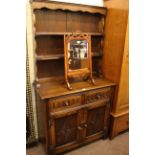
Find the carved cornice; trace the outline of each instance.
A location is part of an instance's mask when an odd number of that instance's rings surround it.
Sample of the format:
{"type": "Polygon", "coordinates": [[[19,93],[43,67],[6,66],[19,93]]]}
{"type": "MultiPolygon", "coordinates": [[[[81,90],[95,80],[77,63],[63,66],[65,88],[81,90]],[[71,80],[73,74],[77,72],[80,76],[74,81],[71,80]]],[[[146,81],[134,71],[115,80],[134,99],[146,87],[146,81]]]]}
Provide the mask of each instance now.
{"type": "Polygon", "coordinates": [[[69,10],[75,12],[79,11],[84,12],[94,13],[98,13],[102,15],[106,15],[107,11],[107,8],[105,7],[90,6],[86,5],[74,4],[69,3],[55,2],[32,2],[32,5],[33,9],[37,9],[48,8],[46,9],[56,10],[60,9],[66,11],[64,10],[69,10]]]}

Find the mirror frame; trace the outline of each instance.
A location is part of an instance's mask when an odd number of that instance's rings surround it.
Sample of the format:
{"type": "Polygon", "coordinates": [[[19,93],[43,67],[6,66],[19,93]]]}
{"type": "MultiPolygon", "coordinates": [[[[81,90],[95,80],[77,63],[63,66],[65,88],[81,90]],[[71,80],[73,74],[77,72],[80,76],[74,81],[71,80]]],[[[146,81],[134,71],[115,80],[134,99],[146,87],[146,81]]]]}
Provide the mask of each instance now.
{"type": "Polygon", "coordinates": [[[68,89],[71,90],[72,90],[72,86],[71,88],[69,81],[69,77],[75,78],[78,77],[83,77],[84,75],[88,75],[88,77],[89,77],[92,84],[93,84],[94,86],[95,82],[92,75],[92,63],[91,46],[91,36],[89,34],[83,33],[71,33],[73,34],[68,34],[64,35],[64,48],[65,64],[65,81],[68,89]],[[68,59],[69,61],[68,56],[68,43],[73,40],[86,40],[88,43],[88,66],[86,68],[71,70],[69,68],[68,59]]]}

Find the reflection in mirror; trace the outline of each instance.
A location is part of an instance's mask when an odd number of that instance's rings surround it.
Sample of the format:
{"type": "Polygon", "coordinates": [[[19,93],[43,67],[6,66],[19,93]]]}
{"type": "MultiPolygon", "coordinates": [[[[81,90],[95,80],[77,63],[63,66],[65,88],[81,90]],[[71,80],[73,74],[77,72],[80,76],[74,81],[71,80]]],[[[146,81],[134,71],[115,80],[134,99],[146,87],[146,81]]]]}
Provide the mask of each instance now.
{"type": "Polygon", "coordinates": [[[79,69],[88,68],[88,44],[87,40],[71,40],[68,44],[68,60],[69,70],[75,70],[79,69]]]}

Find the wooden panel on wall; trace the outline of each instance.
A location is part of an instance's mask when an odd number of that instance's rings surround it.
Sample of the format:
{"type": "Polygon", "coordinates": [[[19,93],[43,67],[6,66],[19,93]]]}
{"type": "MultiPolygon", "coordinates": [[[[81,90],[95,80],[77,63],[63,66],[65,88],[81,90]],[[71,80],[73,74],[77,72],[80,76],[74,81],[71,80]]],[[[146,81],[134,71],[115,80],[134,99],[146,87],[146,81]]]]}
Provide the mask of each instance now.
{"type": "Polygon", "coordinates": [[[101,76],[102,70],[101,68],[102,64],[102,57],[93,57],[92,60],[92,65],[93,75],[99,77],[97,76],[101,76]]]}
{"type": "Polygon", "coordinates": [[[106,78],[115,82],[118,83],[120,78],[120,74],[122,62],[123,53],[124,49],[125,38],[127,23],[128,16],[128,12],[127,10],[113,9],[109,9],[108,12],[105,24],[105,38],[104,42],[103,59],[103,73],[106,78]]]}
{"type": "Polygon", "coordinates": [[[35,10],[36,20],[36,25],[35,23],[36,28],[36,32],[65,32],[66,30],[66,13],[64,11],[58,10],[54,10],[42,9],[40,10],[35,10]]]}
{"type": "Polygon", "coordinates": [[[68,12],[67,15],[67,31],[72,32],[78,31],[85,32],[101,32],[102,30],[101,25],[100,27],[101,23],[101,16],[98,14],[99,15],[86,13],[78,12],[79,13],[75,12],[68,12]]]}
{"type": "Polygon", "coordinates": [[[101,55],[102,51],[100,51],[104,48],[102,46],[102,42],[103,38],[100,36],[92,36],[91,39],[92,52],[100,53],[101,55]]]}
{"type": "Polygon", "coordinates": [[[58,60],[51,60],[53,61],[48,60],[44,61],[38,61],[37,64],[37,69],[38,67],[37,74],[38,78],[44,78],[54,76],[60,76],[64,75],[64,61],[60,59],[56,59],[58,60]]]}
{"type": "Polygon", "coordinates": [[[64,50],[64,47],[63,36],[50,36],[46,35],[48,36],[37,36],[36,39],[37,46],[36,47],[36,51],[37,55],[48,55],[59,54],[63,54],[64,50]]]}
{"type": "Polygon", "coordinates": [[[117,106],[117,111],[122,112],[127,109],[128,111],[129,97],[129,31],[127,26],[127,29],[125,43],[124,53],[122,66],[121,71],[121,75],[119,87],[118,91],[117,106]]]}

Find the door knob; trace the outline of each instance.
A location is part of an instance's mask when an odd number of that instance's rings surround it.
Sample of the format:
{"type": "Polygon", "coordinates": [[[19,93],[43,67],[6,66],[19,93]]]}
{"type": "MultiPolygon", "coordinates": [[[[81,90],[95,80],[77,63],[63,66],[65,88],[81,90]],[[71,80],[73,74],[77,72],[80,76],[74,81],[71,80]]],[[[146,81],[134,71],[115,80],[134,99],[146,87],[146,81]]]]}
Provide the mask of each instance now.
{"type": "Polygon", "coordinates": [[[101,95],[99,94],[96,95],[98,100],[99,99],[101,98],[101,95]]]}
{"type": "Polygon", "coordinates": [[[79,126],[78,127],[77,126],[78,130],[82,130],[83,128],[79,126]]]}
{"type": "Polygon", "coordinates": [[[87,128],[87,124],[84,124],[84,127],[87,128]]]}
{"type": "Polygon", "coordinates": [[[65,104],[65,106],[69,106],[69,102],[66,101],[65,104]]]}

